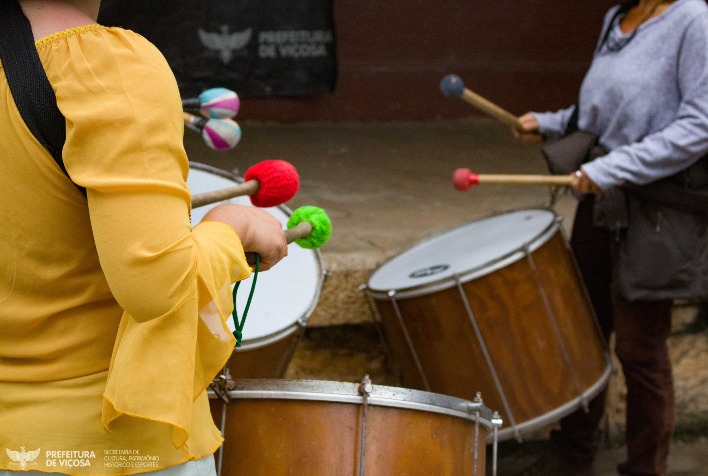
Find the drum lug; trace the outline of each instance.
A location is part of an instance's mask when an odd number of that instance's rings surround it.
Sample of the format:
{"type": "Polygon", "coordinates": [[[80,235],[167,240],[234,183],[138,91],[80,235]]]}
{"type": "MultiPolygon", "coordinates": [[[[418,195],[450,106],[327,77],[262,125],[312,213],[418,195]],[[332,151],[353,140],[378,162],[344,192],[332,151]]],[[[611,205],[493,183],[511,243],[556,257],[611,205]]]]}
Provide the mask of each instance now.
{"type": "Polygon", "coordinates": [[[368,374],[366,374],[362,380],[358,388],[359,392],[362,396],[367,397],[370,395],[373,390],[373,386],[368,374]]]}
{"type": "Polygon", "coordinates": [[[498,446],[498,431],[501,427],[503,423],[502,419],[497,411],[494,411],[491,420],[493,431],[492,463],[492,476],[496,476],[497,474],[498,446]]]}
{"type": "Polygon", "coordinates": [[[497,428],[501,428],[503,425],[503,420],[500,415],[497,411],[494,411],[493,414],[491,421],[492,425],[497,428]]]}
{"type": "Polygon", "coordinates": [[[230,376],[230,372],[228,368],[224,368],[222,373],[213,379],[209,386],[214,392],[220,400],[221,399],[224,403],[229,403],[231,398],[230,397],[229,391],[234,388],[234,383],[230,376]]]}
{"type": "Polygon", "coordinates": [[[466,409],[469,413],[474,413],[479,411],[483,406],[483,401],[481,397],[481,393],[477,392],[473,401],[467,402],[466,409]]]}

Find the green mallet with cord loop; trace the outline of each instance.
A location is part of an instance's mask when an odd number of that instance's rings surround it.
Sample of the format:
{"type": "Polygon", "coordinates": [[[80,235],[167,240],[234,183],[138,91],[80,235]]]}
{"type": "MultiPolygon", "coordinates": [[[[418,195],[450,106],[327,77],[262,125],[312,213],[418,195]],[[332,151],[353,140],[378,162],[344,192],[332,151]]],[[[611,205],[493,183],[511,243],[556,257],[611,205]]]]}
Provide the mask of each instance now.
{"type": "MultiPolygon", "coordinates": [[[[328,241],[331,235],[332,229],[331,221],[323,209],[313,206],[303,206],[293,211],[287,223],[287,228],[284,232],[288,244],[294,242],[303,248],[310,249],[315,249],[320,247],[328,241]]],[[[247,262],[251,265],[255,263],[255,253],[249,252],[246,254],[247,262]]]]}

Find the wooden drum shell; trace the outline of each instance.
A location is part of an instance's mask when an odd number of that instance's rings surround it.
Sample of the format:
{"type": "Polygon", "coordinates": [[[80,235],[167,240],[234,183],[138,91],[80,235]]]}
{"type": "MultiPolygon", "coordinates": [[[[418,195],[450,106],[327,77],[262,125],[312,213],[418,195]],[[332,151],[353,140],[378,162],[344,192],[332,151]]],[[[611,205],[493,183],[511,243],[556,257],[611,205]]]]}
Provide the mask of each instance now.
{"type": "Polygon", "coordinates": [[[297,345],[304,333],[305,326],[295,324],[286,335],[265,345],[250,345],[246,342],[239,348],[235,349],[227,364],[232,379],[268,379],[284,377],[289,364],[295,352],[297,345]]]}
{"type": "MultiPolygon", "coordinates": [[[[306,385],[302,387],[304,393],[291,398],[286,395],[259,397],[239,396],[237,391],[231,393],[233,399],[227,404],[214,399],[212,409],[215,421],[220,421],[222,408],[226,405],[225,441],[222,451],[222,475],[246,474],[250,476],[291,475],[323,476],[336,475],[359,475],[363,452],[364,474],[367,476],[414,475],[425,474],[448,475],[485,475],[486,440],[490,432],[490,421],[481,416],[479,425],[469,416],[464,418],[448,414],[426,411],[412,407],[384,406],[371,403],[365,407],[361,398],[345,401],[311,394],[306,385]],[[366,411],[366,436],[362,452],[362,419],[366,411]]],[[[299,381],[283,381],[287,386],[299,381]]]]}
{"type": "Polygon", "coordinates": [[[398,297],[395,292],[386,297],[374,292],[370,295],[381,320],[390,354],[399,372],[402,386],[471,399],[479,390],[486,405],[499,411],[504,421],[500,439],[515,435],[520,440],[520,432],[533,429],[556,420],[581,406],[601,390],[608,380],[611,368],[607,350],[566,240],[559,227],[543,244],[525,256],[501,268],[465,282],[464,278],[446,288],[427,293],[423,290],[398,297]]]}

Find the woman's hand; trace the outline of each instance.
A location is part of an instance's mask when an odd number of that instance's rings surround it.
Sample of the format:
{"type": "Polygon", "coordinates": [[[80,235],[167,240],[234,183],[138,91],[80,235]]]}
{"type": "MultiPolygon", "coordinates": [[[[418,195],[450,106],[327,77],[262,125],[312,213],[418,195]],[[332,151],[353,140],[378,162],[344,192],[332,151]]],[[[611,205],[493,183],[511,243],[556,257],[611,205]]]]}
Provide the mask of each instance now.
{"type": "Polygon", "coordinates": [[[604,191],[594,182],[580,169],[572,174],[571,175],[571,186],[576,190],[582,193],[587,194],[599,194],[604,191]]]}
{"type": "Polygon", "coordinates": [[[288,254],[288,247],[282,225],[278,219],[261,208],[251,206],[230,204],[220,204],[208,211],[202,221],[219,221],[232,227],[238,235],[246,252],[254,252],[260,255],[260,271],[266,271],[272,267],[288,254]]]}
{"type": "Polygon", "coordinates": [[[512,127],[512,133],[514,137],[528,143],[537,144],[545,141],[545,136],[539,132],[540,126],[535,116],[530,112],[528,112],[518,118],[518,127],[512,127]]]}

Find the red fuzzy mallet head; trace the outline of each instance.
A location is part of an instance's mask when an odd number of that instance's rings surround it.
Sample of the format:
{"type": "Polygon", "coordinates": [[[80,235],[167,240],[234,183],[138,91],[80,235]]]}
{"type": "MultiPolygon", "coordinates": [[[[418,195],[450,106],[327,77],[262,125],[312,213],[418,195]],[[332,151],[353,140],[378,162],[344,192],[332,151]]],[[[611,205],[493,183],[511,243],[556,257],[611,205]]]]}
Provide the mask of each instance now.
{"type": "Polygon", "coordinates": [[[263,161],[254,165],[247,170],[244,176],[244,181],[253,180],[259,181],[259,188],[255,195],[250,196],[251,203],[256,206],[261,207],[271,207],[280,205],[294,197],[299,188],[299,177],[295,167],[291,164],[285,161],[277,159],[273,159],[263,161]]]}
{"type": "Polygon", "coordinates": [[[460,191],[465,191],[470,190],[471,186],[476,185],[479,181],[478,175],[473,173],[467,168],[460,168],[454,171],[453,178],[453,183],[455,188],[460,191]]]}

